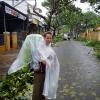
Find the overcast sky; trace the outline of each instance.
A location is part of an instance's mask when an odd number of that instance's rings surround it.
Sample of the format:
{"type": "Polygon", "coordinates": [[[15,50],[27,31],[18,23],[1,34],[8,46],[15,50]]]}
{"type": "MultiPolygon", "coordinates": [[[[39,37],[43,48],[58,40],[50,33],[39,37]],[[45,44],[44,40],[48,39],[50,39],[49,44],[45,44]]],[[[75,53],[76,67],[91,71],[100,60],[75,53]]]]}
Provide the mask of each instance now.
{"type": "MultiPolygon", "coordinates": [[[[86,12],[87,10],[91,10],[91,9],[89,5],[89,3],[80,3],[80,0],[76,0],[78,1],[73,4],[77,5],[75,6],[81,8],[83,12],[86,12]]],[[[27,4],[24,2],[22,3],[15,8],[17,9],[26,14],[27,14],[27,4]]],[[[41,5],[42,2],[46,0],[37,0],[37,7],[42,9],[42,15],[46,15],[47,10],[43,7],[41,5]]],[[[11,5],[12,5],[12,0],[0,0],[0,1],[4,1],[11,5]]],[[[33,5],[34,5],[34,0],[26,0],[27,2],[33,5]]],[[[15,4],[17,3],[16,1],[15,4]]]]}
{"type": "Polygon", "coordinates": [[[90,7],[90,4],[86,2],[84,3],[80,3],[80,0],[76,0],[78,1],[74,2],[75,6],[81,8],[83,12],[90,11],[92,11],[92,7],[90,7]]]}

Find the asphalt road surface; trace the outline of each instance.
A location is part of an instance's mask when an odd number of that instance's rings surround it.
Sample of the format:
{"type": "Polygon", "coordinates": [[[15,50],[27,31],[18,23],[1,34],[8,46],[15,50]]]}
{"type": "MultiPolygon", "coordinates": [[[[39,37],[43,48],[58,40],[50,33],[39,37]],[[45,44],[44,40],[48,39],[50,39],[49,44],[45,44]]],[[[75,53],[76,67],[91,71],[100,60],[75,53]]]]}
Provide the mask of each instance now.
{"type": "Polygon", "coordinates": [[[84,44],[76,41],[65,41],[63,42],[59,42],[55,48],[54,48],[58,56],[58,57],[60,64],[60,72],[59,85],[57,93],[57,99],[55,100],[100,100],[100,62],[95,56],[92,51],[92,48],[87,47],[83,45],[84,44]]]}

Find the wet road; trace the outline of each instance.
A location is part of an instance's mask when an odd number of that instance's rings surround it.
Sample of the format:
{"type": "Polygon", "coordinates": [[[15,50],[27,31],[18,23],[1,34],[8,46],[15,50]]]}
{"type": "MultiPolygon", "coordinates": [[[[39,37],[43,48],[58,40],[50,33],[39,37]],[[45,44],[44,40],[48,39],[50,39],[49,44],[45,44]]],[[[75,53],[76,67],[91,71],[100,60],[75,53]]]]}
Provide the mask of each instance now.
{"type": "Polygon", "coordinates": [[[91,50],[91,48],[85,46],[81,43],[76,41],[66,41],[58,43],[56,48],[55,49],[56,52],[58,56],[58,58],[60,62],[60,71],[59,86],[57,94],[57,99],[55,100],[100,100],[100,63],[93,54],[89,53],[91,50]]]}

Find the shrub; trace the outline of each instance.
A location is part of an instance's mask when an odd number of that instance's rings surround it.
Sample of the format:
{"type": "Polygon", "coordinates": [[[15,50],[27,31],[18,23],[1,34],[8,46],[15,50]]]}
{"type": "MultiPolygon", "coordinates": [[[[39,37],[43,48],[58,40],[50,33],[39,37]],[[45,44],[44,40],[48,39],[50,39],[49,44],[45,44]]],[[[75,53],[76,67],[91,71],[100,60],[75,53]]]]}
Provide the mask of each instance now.
{"type": "Polygon", "coordinates": [[[89,41],[85,44],[88,46],[95,47],[100,47],[100,41],[92,40],[93,41],[89,41]]]}
{"type": "Polygon", "coordinates": [[[96,56],[99,60],[100,58],[100,52],[96,52],[96,56]]]}
{"type": "Polygon", "coordinates": [[[53,42],[54,43],[59,42],[63,40],[63,39],[62,35],[58,34],[54,37],[53,42]]]}
{"type": "Polygon", "coordinates": [[[31,82],[33,79],[33,74],[31,73],[30,72],[28,68],[29,67],[24,67],[23,69],[17,72],[10,75],[7,75],[5,79],[0,83],[0,98],[2,98],[10,100],[16,99],[17,95],[18,96],[21,92],[23,96],[24,95],[26,90],[27,92],[28,90],[27,82],[28,83],[32,84],[31,83],[31,82]]]}
{"type": "Polygon", "coordinates": [[[95,52],[96,57],[99,59],[100,59],[100,41],[99,41],[93,40],[95,41],[89,41],[85,44],[88,46],[94,47],[93,48],[95,52]]]}

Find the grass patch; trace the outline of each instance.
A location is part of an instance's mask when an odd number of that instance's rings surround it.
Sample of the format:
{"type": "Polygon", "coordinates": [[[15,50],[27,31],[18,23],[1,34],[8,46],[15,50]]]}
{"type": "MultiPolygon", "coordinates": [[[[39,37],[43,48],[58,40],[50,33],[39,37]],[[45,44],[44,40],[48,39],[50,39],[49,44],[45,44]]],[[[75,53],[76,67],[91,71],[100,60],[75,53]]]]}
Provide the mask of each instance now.
{"type": "Polygon", "coordinates": [[[89,41],[85,39],[83,39],[79,41],[85,42],[83,43],[87,46],[93,47],[93,48],[95,52],[96,57],[99,59],[100,59],[100,41],[94,40],[89,41]]]}
{"type": "Polygon", "coordinates": [[[100,60],[100,51],[95,53],[97,58],[100,60]]]}
{"type": "Polygon", "coordinates": [[[95,54],[98,59],[100,59],[100,41],[89,41],[85,44],[88,46],[90,46],[94,48],[95,54]]]}
{"type": "Polygon", "coordinates": [[[100,41],[96,41],[94,40],[92,41],[88,41],[87,40],[86,45],[89,46],[97,48],[100,48],[100,41]]]}

